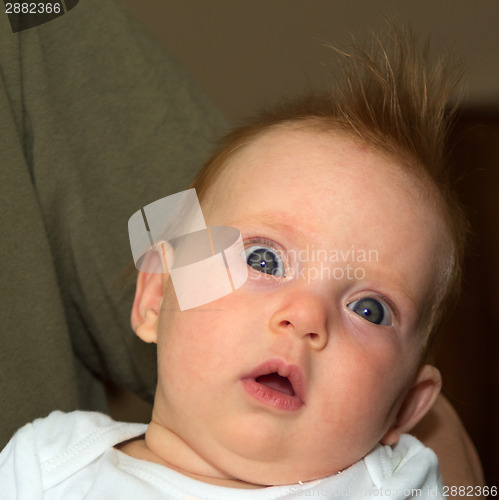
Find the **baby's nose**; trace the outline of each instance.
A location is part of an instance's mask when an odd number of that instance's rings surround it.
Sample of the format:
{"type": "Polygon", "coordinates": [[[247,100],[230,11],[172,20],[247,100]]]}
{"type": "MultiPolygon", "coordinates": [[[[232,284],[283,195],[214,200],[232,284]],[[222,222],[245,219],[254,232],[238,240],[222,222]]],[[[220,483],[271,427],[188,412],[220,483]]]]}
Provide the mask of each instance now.
{"type": "Polygon", "coordinates": [[[294,290],[289,290],[279,306],[272,316],[270,322],[270,330],[275,333],[291,333],[301,338],[309,344],[309,346],[315,350],[322,350],[326,345],[328,341],[328,309],[325,303],[324,298],[310,290],[296,287],[294,290]]]}

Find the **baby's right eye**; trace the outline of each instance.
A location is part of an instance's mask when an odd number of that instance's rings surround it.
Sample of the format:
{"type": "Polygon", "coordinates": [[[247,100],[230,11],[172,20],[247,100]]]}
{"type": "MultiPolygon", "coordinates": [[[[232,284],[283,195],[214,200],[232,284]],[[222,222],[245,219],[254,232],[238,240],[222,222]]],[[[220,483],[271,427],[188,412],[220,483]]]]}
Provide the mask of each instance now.
{"type": "Polygon", "coordinates": [[[284,277],[285,275],[285,268],[283,260],[279,254],[278,251],[266,245],[260,244],[252,244],[245,249],[246,261],[248,265],[254,269],[266,274],[269,274],[273,276],[284,277]]]}
{"type": "Polygon", "coordinates": [[[366,320],[372,323],[380,325],[390,325],[392,321],[391,315],[387,307],[380,301],[372,297],[364,297],[348,304],[347,307],[366,320]]]}

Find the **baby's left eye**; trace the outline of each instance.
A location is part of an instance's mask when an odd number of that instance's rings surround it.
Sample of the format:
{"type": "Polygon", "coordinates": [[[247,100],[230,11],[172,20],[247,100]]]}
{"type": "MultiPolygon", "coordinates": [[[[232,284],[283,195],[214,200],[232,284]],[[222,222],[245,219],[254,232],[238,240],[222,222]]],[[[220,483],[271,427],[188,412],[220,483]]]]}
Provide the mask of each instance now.
{"type": "Polygon", "coordinates": [[[263,273],[281,277],[286,275],[283,260],[277,251],[265,245],[258,244],[260,245],[252,245],[246,248],[245,250],[247,265],[263,273]]]}
{"type": "Polygon", "coordinates": [[[362,298],[347,304],[347,307],[363,318],[372,323],[380,325],[390,325],[392,321],[391,315],[387,307],[380,301],[371,297],[365,297],[367,298],[362,298]]]}

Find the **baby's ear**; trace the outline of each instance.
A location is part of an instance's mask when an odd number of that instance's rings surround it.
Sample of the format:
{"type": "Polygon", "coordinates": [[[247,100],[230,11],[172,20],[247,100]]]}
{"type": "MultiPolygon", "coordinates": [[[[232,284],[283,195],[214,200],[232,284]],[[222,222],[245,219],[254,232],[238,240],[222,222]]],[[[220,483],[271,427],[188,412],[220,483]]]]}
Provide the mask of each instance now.
{"type": "Polygon", "coordinates": [[[141,269],[155,270],[156,272],[152,272],[139,271],[136,287],[135,297],[131,314],[131,325],[136,334],[143,340],[148,343],[157,343],[157,329],[160,310],[166,284],[169,275],[166,260],[166,254],[170,255],[172,251],[168,243],[160,243],[148,253],[141,265],[141,269]],[[157,272],[162,269],[164,272],[157,272]]]}
{"type": "Polygon", "coordinates": [[[398,441],[400,434],[408,432],[420,421],[433,405],[441,389],[442,382],[440,372],[436,367],[429,365],[424,365],[419,370],[412,386],[405,398],[398,413],[394,424],[382,438],[381,443],[386,445],[390,445],[394,444],[398,441]]]}

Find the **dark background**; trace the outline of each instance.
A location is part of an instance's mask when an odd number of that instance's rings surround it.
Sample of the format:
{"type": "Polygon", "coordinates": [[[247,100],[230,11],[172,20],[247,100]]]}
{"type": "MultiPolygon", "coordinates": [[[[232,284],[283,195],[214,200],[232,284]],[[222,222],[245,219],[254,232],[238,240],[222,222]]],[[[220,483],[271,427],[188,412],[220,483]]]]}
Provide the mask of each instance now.
{"type": "Polygon", "coordinates": [[[497,285],[499,278],[499,109],[464,109],[453,133],[454,157],[457,175],[463,176],[460,185],[461,198],[466,206],[472,229],[472,233],[465,264],[464,282],[460,301],[441,328],[441,340],[437,364],[442,372],[444,383],[444,393],[459,413],[476,446],[482,461],[486,480],[490,486],[499,484],[499,372],[498,368],[499,360],[499,290],[497,285]]]}

